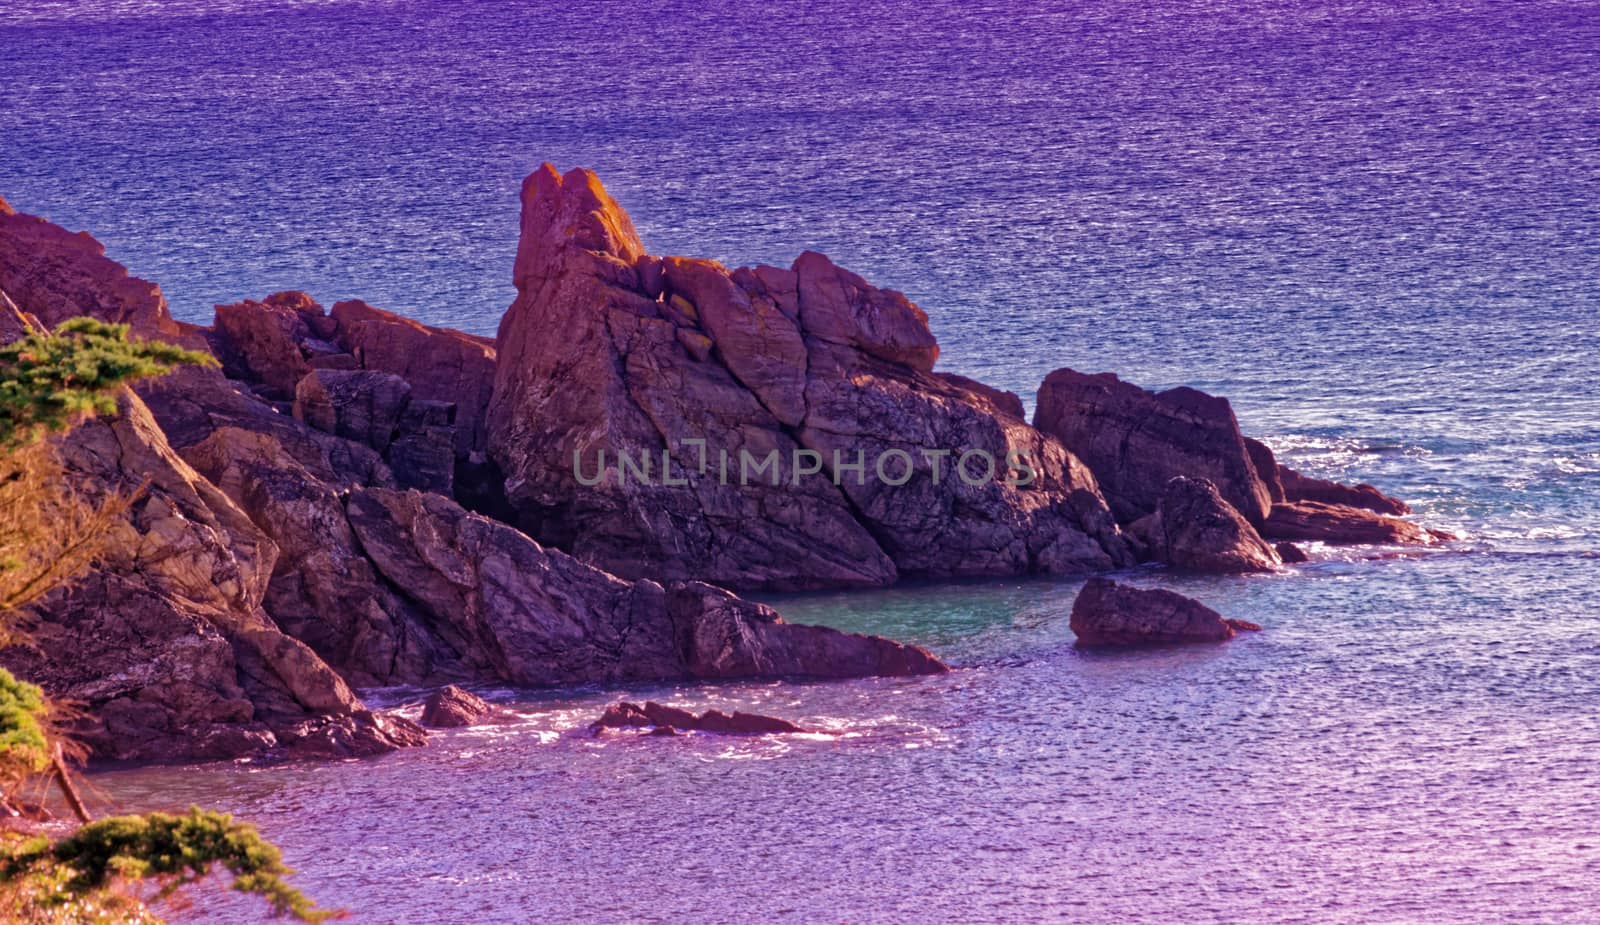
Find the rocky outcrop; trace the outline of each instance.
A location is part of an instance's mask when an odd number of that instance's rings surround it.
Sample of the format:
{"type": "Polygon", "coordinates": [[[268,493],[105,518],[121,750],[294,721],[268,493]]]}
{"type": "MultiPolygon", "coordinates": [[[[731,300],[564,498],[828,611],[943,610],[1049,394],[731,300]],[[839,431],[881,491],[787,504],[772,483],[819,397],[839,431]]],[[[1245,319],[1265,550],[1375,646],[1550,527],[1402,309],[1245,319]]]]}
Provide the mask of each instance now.
{"type": "Polygon", "coordinates": [[[1215,486],[1207,480],[1179,476],[1170,481],[1162,495],[1155,515],[1158,543],[1152,551],[1153,557],[1181,569],[1204,572],[1227,573],[1272,572],[1281,562],[1279,555],[1236,510],[1223,499],[1215,486]]]}
{"type": "Polygon", "coordinates": [[[623,701],[608,707],[599,719],[589,726],[591,733],[598,734],[607,729],[646,728],[675,731],[696,731],[736,735],[757,735],[803,733],[805,729],[787,720],[739,711],[730,713],[713,709],[698,715],[686,710],[648,701],[644,705],[623,701]]]}
{"type": "Polygon", "coordinates": [[[1245,621],[1224,618],[1217,612],[1190,598],[1164,589],[1139,589],[1102,578],[1091,578],[1074,601],[1070,622],[1079,647],[1118,647],[1191,642],[1221,642],[1232,638],[1240,631],[1257,631],[1260,626],[1245,621]]]}
{"type": "Polygon", "coordinates": [[[1087,572],[1127,563],[1131,557],[1088,471],[1058,444],[1027,426],[1001,396],[929,373],[938,350],[921,311],[898,293],[876,288],[815,253],[805,253],[790,267],[725,268],[711,261],[649,256],[622,211],[587,170],[559,175],[547,164],[524,183],[521,238],[514,275],[519,294],[499,327],[496,383],[489,416],[489,451],[506,475],[506,493],[521,526],[537,538],[625,577],[701,579],[747,589],[887,584],[901,577],[1087,572]],[[1029,454],[1037,471],[1027,485],[1007,483],[1006,454],[1029,454]],[[987,480],[975,454],[967,462],[973,485],[955,471],[960,453],[987,454],[999,470],[987,480]]]}
{"type": "Polygon", "coordinates": [[[648,580],[629,582],[544,547],[511,527],[467,511],[440,495],[364,488],[351,493],[347,503],[348,519],[366,552],[388,583],[400,591],[469,663],[473,676],[538,686],[602,681],[908,675],[941,672],[945,667],[925,651],[878,638],[785,623],[773,610],[710,586],[684,582],[665,587],[648,580]]]}
{"type": "Polygon", "coordinates": [[[16,212],[4,199],[0,199],[0,288],[21,312],[29,313],[50,328],[76,315],[91,315],[104,321],[129,324],[141,335],[182,339],[184,327],[173,321],[158,285],[130,275],[124,266],[106,257],[104,246],[86,232],[74,233],[41,218],[16,212]]]}
{"type": "MultiPolygon", "coordinates": [[[[1183,388],[1154,395],[1110,377],[1059,371],[1044,384],[1033,428],[1017,395],[933,369],[939,350],[918,307],[809,251],[785,269],[650,255],[592,173],[545,168],[527,178],[514,280],[519,290],[494,343],[347,301],[327,312],[303,292],[220,306],[211,330],[173,323],[155,286],[132,278],[91,240],[0,207],[0,337],[20,334],[33,311],[47,324],[84,312],[217,353],[226,372],[191,369],[142,385],[124,420],[96,422],[68,440],[86,484],[127,487],[152,478],[104,569],[45,603],[40,652],[10,651],[6,660],[90,707],[89,741],[102,756],[182,759],[255,753],[364,754],[420,741],[418,728],[365,711],[347,685],[568,684],[927,674],[947,670],[927,651],[878,638],[786,623],[772,610],[702,581],[771,589],[887,584],[901,578],[1094,572],[1134,564],[1136,556],[1201,570],[1266,570],[1280,556],[1260,536],[1357,542],[1429,541],[1434,535],[1384,513],[1405,507],[1370,488],[1307,479],[1277,464],[1266,445],[1243,438],[1226,401],[1183,388]]],[[[1084,645],[1223,637],[1242,627],[1179,597],[1089,583],[1073,616],[1084,645]]],[[[714,712],[654,727],[756,731],[762,720],[714,712]]],[[[445,692],[442,713],[473,703],[445,692]]]]}
{"type": "Polygon", "coordinates": [[[1275,539],[1298,541],[1319,541],[1334,544],[1368,544],[1429,545],[1454,538],[1449,533],[1424,528],[1410,521],[1378,514],[1366,509],[1307,501],[1301,502],[1274,504],[1262,531],[1263,535],[1275,539]]]}
{"type": "Polygon", "coordinates": [[[453,685],[449,685],[429,695],[424,702],[420,720],[423,726],[431,728],[455,728],[476,725],[494,712],[494,708],[484,699],[453,685]]]}
{"type": "Polygon", "coordinates": [[[498,475],[487,471],[485,417],[493,379],[494,349],[486,339],[420,324],[355,300],[337,303],[330,314],[303,292],[282,292],[262,300],[217,306],[216,323],[207,336],[230,378],[249,384],[253,391],[322,430],[366,444],[383,454],[401,485],[454,494],[458,469],[497,481],[498,475]]]}
{"type": "MultiPolygon", "coordinates": [[[[1035,426],[1059,439],[1093,471],[1112,510],[1144,544],[1147,556],[1160,559],[1161,542],[1149,536],[1158,521],[1150,519],[1170,481],[1179,476],[1211,482],[1226,504],[1238,512],[1259,537],[1347,544],[1383,543],[1426,544],[1453,538],[1449,534],[1425,529],[1391,515],[1409,513],[1408,506],[1367,484],[1353,486],[1307,477],[1279,463],[1266,443],[1242,436],[1228,401],[1184,387],[1153,394],[1108,374],[1087,375],[1063,368],[1048,375],[1039,392],[1035,426]]],[[[1210,540],[1197,536],[1193,548],[1202,558],[1210,540]]]]}
{"type": "Polygon", "coordinates": [[[266,607],[286,629],[360,685],[429,684],[472,679],[539,685],[601,681],[898,674],[943,670],[927,653],[884,640],[783,623],[770,610],[705,586],[627,582],[542,547],[510,526],[473,514],[442,495],[402,491],[368,446],[318,432],[267,408],[246,392],[219,381],[204,387],[193,379],[207,373],[189,370],[144,388],[185,458],[232,497],[255,525],[283,550],[266,593],[266,607]]]}
{"type": "Polygon", "coordinates": [[[354,357],[358,368],[394,374],[411,385],[413,400],[446,403],[453,407],[454,446],[458,457],[484,456],[487,446],[486,416],[494,377],[495,351],[492,341],[447,328],[431,327],[374,307],[358,300],[335,303],[331,312],[337,342],[354,357]]]}
{"type": "Polygon", "coordinates": [[[366,755],[424,741],[419,731],[404,721],[366,711],[342,679],[303,643],[283,633],[261,606],[279,551],[224,494],[177,457],[140,399],[129,395],[118,417],[82,423],[61,442],[61,457],[77,488],[93,495],[136,493],[126,520],[115,527],[101,568],[39,604],[32,646],[7,650],[4,661],[20,675],[44,685],[53,695],[83,704],[88,718],[80,735],[97,757],[145,760],[224,758],[272,750],[293,755],[366,755]]]}
{"type": "Polygon", "coordinates": [[[1033,424],[1060,441],[1092,470],[1119,521],[1130,522],[1154,511],[1170,479],[1179,476],[1205,479],[1214,484],[1223,498],[1253,525],[1265,521],[1272,499],[1256,470],[1228,401],[1184,386],[1154,394],[1108,373],[1087,375],[1067,368],[1051,372],[1039,389],[1033,424]]]}

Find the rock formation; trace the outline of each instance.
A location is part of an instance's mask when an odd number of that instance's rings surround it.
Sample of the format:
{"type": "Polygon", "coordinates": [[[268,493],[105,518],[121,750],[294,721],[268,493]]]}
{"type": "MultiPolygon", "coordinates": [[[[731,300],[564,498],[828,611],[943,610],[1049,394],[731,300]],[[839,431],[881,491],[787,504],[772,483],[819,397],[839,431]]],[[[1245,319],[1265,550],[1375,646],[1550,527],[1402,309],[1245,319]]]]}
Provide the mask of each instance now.
{"type": "Polygon", "coordinates": [[[86,707],[88,720],[81,735],[97,756],[122,759],[192,760],[277,751],[295,755],[365,755],[424,741],[419,730],[402,720],[377,716],[364,708],[342,679],[303,643],[283,633],[261,606],[279,551],[224,494],[175,455],[143,403],[129,394],[116,418],[85,422],[61,440],[61,458],[76,488],[92,494],[137,493],[100,569],[37,605],[34,645],[7,650],[4,661],[20,675],[86,707]]]}
{"type": "MultiPolygon", "coordinates": [[[[1112,511],[1137,537],[1149,534],[1157,521],[1147,519],[1157,508],[1169,482],[1179,476],[1211,482],[1222,499],[1264,538],[1363,544],[1370,543],[1430,544],[1454,537],[1391,516],[1410,512],[1408,506],[1368,485],[1349,486],[1304,476],[1278,463],[1267,445],[1242,435],[1228,401],[1183,386],[1156,394],[1122,381],[1112,374],[1086,375],[1066,368],[1051,372],[1039,390],[1034,425],[1058,439],[1093,471],[1112,511]]],[[[1148,555],[1161,560],[1161,543],[1145,539],[1148,555]]],[[[1197,548],[1205,548],[1211,541],[1201,539],[1197,548]]]]}
{"type": "Polygon", "coordinates": [[[747,735],[802,733],[805,729],[787,720],[739,711],[730,714],[720,710],[709,710],[698,716],[689,711],[652,702],[641,705],[625,701],[609,706],[599,719],[590,726],[590,731],[596,735],[608,729],[633,728],[652,728],[656,730],[685,731],[698,731],[722,734],[747,735]]]}
{"type": "Polygon", "coordinates": [[[506,494],[522,526],[536,537],[623,576],[705,580],[740,588],[791,588],[888,584],[899,577],[1084,572],[1126,564],[1131,558],[1089,472],[1058,444],[1026,425],[1005,393],[929,372],[938,351],[922,312],[897,292],[881,289],[809,251],[787,269],[766,266],[729,270],[711,261],[647,255],[626,215],[587,170],[560,175],[546,164],[524,183],[521,237],[514,274],[519,295],[500,324],[495,388],[489,409],[489,450],[506,475],[506,494]],[[1038,474],[1025,485],[1006,484],[1007,452],[1028,453],[1038,474]],[[975,485],[956,474],[960,453],[987,452],[1001,470],[986,481],[976,453],[967,463],[975,485]],[[743,455],[773,464],[748,480],[743,455]],[[623,455],[653,474],[630,476],[623,455]],[[580,483],[578,474],[604,471],[599,484],[580,483]]]}
{"type": "Polygon", "coordinates": [[[1258,625],[1241,620],[1227,619],[1197,601],[1164,589],[1138,589],[1103,578],[1091,578],[1074,601],[1070,622],[1079,647],[1119,647],[1190,642],[1218,642],[1230,639],[1238,632],[1260,630],[1258,625]]]}
{"type": "Polygon", "coordinates": [[[1034,426],[1058,439],[1093,471],[1110,506],[1120,521],[1130,522],[1154,511],[1169,481],[1176,476],[1205,479],[1215,485],[1221,496],[1253,525],[1265,521],[1272,498],[1258,476],[1228,401],[1183,386],[1154,394],[1109,374],[1087,375],[1068,369],[1059,369],[1048,375],[1038,392],[1034,426]]]}
{"type": "Polygon", "coordinates": [[[481,698],[454,685],[449,685],[434,692],[425,699],[420,720],[423,726],[431,728],[455,728],[475,725],[493,713],[495,708],[481,698]]]}
{"type": "MultiPolygon", "coordinates": [[[[128,276],[98,249],[37,220],[20,217],[26,236],[0,237],[6,280],[57,320],[80,298],[91,311],[134,322],[140,333],[211,347],[229,375],[192,367],[141,385],[118,419],[86,423],[70,435],[71,464],[94,484],[128,487],[155,479],[104,567],[40,606],[40,650],[11,649],[7,663],[89,708],[88,740],[98,757],[183,760],[273,751],[289,754],[364,754],[423,741],[417,727],[365,711],[346,684],[437,684],[457,680],[489,680],[529,685],[611,681],[920,674],[947,670],[931,654],[887,640],[786,623],[770,609],[701,583],[625,581],[546,548],[511,527],[468,511],[447,496],[449,461],[495,478],[483,452],[494,352],[481,338],[419,325],[356,302],[339,303],[331,316],[302,292],[219,308],[214,329],[170,325],[153,286],[142,303],[92,293],[102,283],[122,293],[128,276]],[[53,242],[49,259],[3,249],[36,240],[53,242]]],[[[29,318],[8,297],[0,309],[19,331],[29,318]]]]}
{"type": "Polygon", "coordinates": [[[1225,573],[1271,572],[1281,563],[1280,556],[1235,509],[1224,500],[1211,481],[1178,476],[1168,482],[1154,514],[1158,546],[1151,550],[1154,558],[1178,568],[1195,571],[1225,573]]]}
{"type": "MultiPolygon", "coordinates": [[[[82,484],[123,491],[150,480],[101,569],[40,605],[39,649],[6,651],[6,663],[89,708],[88,740],[100,757],[187,759],[259,753],[365,754],[422,741],[418,727],[366,711],[350,687],[485,681],[522,685],[927,674],[947,669],[922,648],[798,624],[712,584],[769,589],[884,585],[901,578],[1088,573],[1153,559],[1189,569],[1263,571],[1289,555],[1262,539],[1429,543],[1440,536],[1396,517],[1406,506],[1372,488],[1310,479],[1279,465],[1266,445],[1242,437],[1227,401],[1185,388],[1154,394],[1108,376],[1058,370],[1043,384],[1033,427],[1016,395],[933,369],[939,349],[918,306],[808,251],[787,267],[726,268],[709,260],[648,255],[624,213],[587,170],[558,175],[548,164],[526,179],[514,280],[519,291],[493,342],[345,300],[329,311],[300,291],[220,306],[210,329],[173,322],[158,289],[107,258],[97,242],[0,205],[0,339],[83,312],[216,354],[222,370],[190,369],[141,385],[118,419],[85,423],[62,446],[82,484]]],[[[1245,627],[1169,592],[1145,592],[1095,580],[1079,595],[1072,622],[1084,645],[1226,637],[1245,627]]],[[[760,719],[714,712],[651,726],[757,732],[760,719]]],[[[438,715],[472,713],[468,695],[441,694],[438,715]]]]}
{"type": "Polygon", "coordinates": [[[131,276],[123,266],[105,257],[105,248],[87,232],[74,233],[38,217],[18,213],[0,197],[0,289],[19,310],[32,315],[49,328],[72,316],[88,314],[107,322],[126,323],[143,335],[182,339],[184,327],[172,319],[158,285],[131,276]]]}

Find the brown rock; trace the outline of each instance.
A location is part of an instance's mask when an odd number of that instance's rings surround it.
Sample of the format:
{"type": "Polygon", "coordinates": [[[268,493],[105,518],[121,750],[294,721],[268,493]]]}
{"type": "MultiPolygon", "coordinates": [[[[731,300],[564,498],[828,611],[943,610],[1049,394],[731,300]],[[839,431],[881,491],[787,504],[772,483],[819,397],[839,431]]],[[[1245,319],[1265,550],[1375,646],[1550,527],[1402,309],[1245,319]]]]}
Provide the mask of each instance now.
{"type": "Polygon", "coordinates": [[[1309,501],[1360,508],[1387,515],[1398,516],[1411,513],[1410,507],[1400,500],[1385,495],[1375,487],[1364,483],[1352,486],[1328,480],[1309,477],[1278,463],[1271,449],[1258,440],[1246,437],[1245,442],[1258,475],[1268,487],[1273,503],[1309,501]]]}
{"type": "Polygon", "coordinates": [[[1358,508],[1389,516],[1399,516],[1411,513],[1410,507],[1398,499],[1386,495],[1372,485],[1363,483],[1352,486],[1328,480],[1312,478],[1280,465],[1278,472],[1284,491],[1285,500],[1291,503],[1309,502],[1358,508]]]}
{"type": "Polygon", "coordinates": [[[888,584],[899,577],[1083,572],[1132,562],[1087,470],[1060,447],[1020,421],[994,395],[926,373],[936,352],[923,315],[899,294],[877,289],[815,254],[802,255],[790,272],[769,267],[729,271],[710,261],[647,258],[625,214],[586,170],[559,176],[547,164],[524,184],[522,236],[516,274],[519,296],[501,323],[496,387],[490,410],[490,452],[505,474],[508,500],[531,535],[623,577],[708,580],[740,588],[791,588],[888,584]],[[997,460],[997,480],[969,487],[954,475],[955,453],[981,450],[997,460]],[[1039,472],[1028,486],[1004,485],[1006,455],[1013,450],[1031,453],[1039,472]],[[898,480],[912,463],[906,485],[887,485],[875,471],[855,477],[844,467],[864,458],[870,468],[888,450],[886,472],[898,480]],[[621,454],[636,468],[647,459],[651,478],[624,478],[621,454]],[[573,468],[576,456],[586,477],[609,469],[597,485],[581,484],[573,468]],[[663,454],[680,484],[665,484],[663,454]],[[820,473],[796,477],[797,465],[820,473]]]}
{"type": "Polygon", "coordinates": [[[1235,509],[1225,501],[1210,481],[1179,476],[1169,482],[1160,500],[1156,516],[1159,524],[1158,558],[1178,568],[1205,572],[1238,573],[1275,571],[1280,562],[1279,555],[1235,509]]]}
{"type": "Polygon", "coordinates": [[[410,384],[414,399],[454,404],[454,444],[457,455],[482,454],[487,448],[486,414],[494,378],[495,352],[492,341],[447,328],[427,326],[358,301],[347,301],[334,304],[331,317],[338,324],[337,341],[355,356],[361,368],[395,374],[410,384]]]}
{"type": "Polygon", "coordinates": [[[701,715],[696,730],[723,734],[752,735],[802,733],[806,731],[801,727],[783,719],[737,711],[731,714],[718,710],[710,710],[701,715]]]}
{"type": "Polygon", "coordinates": [[[62,441],[62,458],[76,484],[90,491],[146,489],[115,531],[100,569],[49,596],[37,609],[36,647],[8,649],[4,661],[21,676],[42,684],[54,695],[84,704],[88,719],[80,735],[97,757],[134,760],[183,760],[232,757],[276,749],[296,755],[315,748],[346,755],[371,754],[422,741],[410,725],[369,713],[340,678],[304,644],[283,634],[260,606],[279,551],[224,494],[177,457],[139,398],[124,397],[119,417],[83,423],[62,441]]]}
{"type": "Polygon", "coordinates": [[[1300,564],[1310,561],[1309,555],[1296,545],[1288,542],[1280,542],[1273,546],[1283,564],[1300,564]]]}
{"type": "Polygon", "coordinates": [[[181,327],[172,320],[158,285],[131,276],[122,265],[105,257],[105,247],[87,233],[74,233],[35,216],[19,214],[8,206],[0,209],[0,287],[20,311],[31,314],[51,329],[70,316],[89,315],[107,322],[129,324],[139,335],[182,340],[181,327]]]}
{"type": "Polygon", "coordinates": [[[1025,409],[1021,399],[1016,393],[996,388],[970,378],[950,373],[936,373],[935,376],[947,384],[964,392],[976,405],[984,401],[989,403],[991,412],[1001,413],[1020,420],[1025,420],[1025,409]]]}
{"type": "Polygon", "coordinates": [[[797,323],[780,311],[775,300],[757,283],[748,290],[736,283],[727,269],[712,261],[672,257],[664,258],[664,292],[685,297],[691,303],[703,329],[715,343],[730,373],[783,425],[799,425],[805,416],[806,349],[797,323]]]}
{"type": "Polygon", "coordinates": [[[1273,451],[1264,443],[1254,438],[1243,437],[1250,458],[1258,477],[1266,487],[1271,501],[1276,504],[1285,500],[1284,487],[1279,472],[1280,468],[1273,451]]]}
{"type": "Polygon", "coordinates": [[[1271,513],[1262,531],[1263,535],[1275,539],[1298,541],[1320,541],[1333,544],[1391,544],[1428,545],[1455,538],[1450,534],[1426,529],[1414,523],[1359,508],[1305,501],[1273,505],[1271,513]]]}
{"type": "Polygon", "coordinates": [[[398,375],[370,370],[313,369],[296,387],[293,416],[315,428],[370,447],[382,454],[399,485],[451,494],[454,486],[455,453],[454,404],[413,399],[411,385],[398,375]]]}
{"type": "Polygon", "coordinates": [[[772,608],[739,598],[726,590],[697,582],[678,582],[667,587],[667,606],[690,679],[780,678],[785,677],[838,678],[881,676],[909,676],[944,673],[949,669],[925,649],[874,636],[842,632],[825,627],[786,623],[772,608]]]}
{"type": "Polygon", "coordinates": [[[1122,585],[1105,578],[1091,578],[1075,600],[1071,616],[1071,626],[1080,647],[1117,647],[1186,642],[1218,642],[1230,639],[1240,630],[1259,630],[1260,626],[1240,620],[1229,620],[1194,600],[1170,591],[1158,589],[1145,590],[1122,585]]]}
{"type": "Polygon", "coordinates": [[[654,728],[652,735],[676,735],[682,730],[739,735],[784,734],[806,732],[802,727],[778,718],[742,712],[728,713],[714,709],[697,716],[689,711],[649,702],[642,706],[624,701],[610,706],[590,728],[592,732],[615,728],[654,728]]]}
{"type": "Polygon", "coordinates": [[[317,369],[304,376],[295,387],[293,416],[320,430],[366,444],[381,453],[387,450],[397,433],[402,415],[409,403],[411,388],[402,377],[377,371],[317,369]]]}
{"type": "Polygon", "coordinates": [[[1107,373],[1087,375],[1065,368],[1050,373],[1039,390],[1034,426],[1057,438],[1092,470],[1119,522],[1130,522],[1155,510],[1167,482],[1177,475],[1210,480],[1224,498],[1252,524],[1261,524],[1271,505],[1270,491],[1258,477],[1228,401],[1184,386],[1153,394],[1107,373]]]}
{"type": "Polygon", "coordinates": [[[421,719],[422,726],[437,728],[465,727],[475,725],[493,713],[493,707],[481,698],[454,685],[450,685],[434,692],[428,696],[424,703],[421,719]]]}
{"type": "Polygon", "coordinates": [[[925,373],[930,372],[938,356],[938,346],[928,327],[927,315],[899,292],[872,287],[862,277],[834,265],[825,255],[806,250],[791,267],[797,277],[799,322],[807,335],[821,341],[854,347],[865,354],[925,373]]]}
{"type": "Polygon", "coordinates": [[[793,676],[842,677],[934,673],[946,668],[925,651],[877,638],[784,623],[773,610],[709,586],[689,584],[664,588],[651,581],[627,582],[542,546],[506,525],[469,513],[443,496],[359,488],[347,497],[347,516],[363,548],[386,580],[419,608],[435,632],[446,633],[473,668],[473,674],[528,686],[630,680],[720,679],[793,676]]]}
{"type": "Polygon", "coordinates": [[[458,434],[453,422],[455,406],[447,403],[413,398],[406,405],[399,419],[395,437],[384,455],[399,485],[452,496],[456,489],[455,477],[457,460],[455,445],[458,434]]]}
{"type": "Polygon", "coordinates": [[[421,614],[378,577],[345,517],[343,494],[355,486],[395,486],[386,467],[371,448],[307,428],[289,416],[278,414],[234,384],[209,371],[184,370],[140,387],[182,457],[221,489],[281,551],[266,592],[265,606],[286,632],[303,641],[355,683],[363,685],[428,684],[471,676],[469,669],[456,663],[453,649],[429,630],[421,614]]]}
{"type": "Polygon", "coordinates": [[[324,343],[324,349],[314,350],[307,346],[314,337],[311,320],[321,315],[321,308],[301,298],[304,293],[279,293],[263,301],[246,300],[238,303],[216,306],[214,336],[226,371],[230,377],[263,384],[269,397],[285,400],[292,398],[297,384],[310,370],[308,358],[315,353],[336,354],[338,349],[324,343]]]}

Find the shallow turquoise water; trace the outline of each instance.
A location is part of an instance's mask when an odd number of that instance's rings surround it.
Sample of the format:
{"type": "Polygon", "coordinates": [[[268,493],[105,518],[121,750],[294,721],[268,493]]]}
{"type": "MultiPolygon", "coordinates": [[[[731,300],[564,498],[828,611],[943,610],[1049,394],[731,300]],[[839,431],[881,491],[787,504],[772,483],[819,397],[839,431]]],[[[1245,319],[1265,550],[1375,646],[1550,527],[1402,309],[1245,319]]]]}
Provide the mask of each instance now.
{"type": "MultiPolygon", "coordinates": [[[[0,4],[0,191],[19,208],[92,230],[137,273],[161,281],[180,317],[207,321],[211,303],[303,287],[325,302],[356,296],[433,321],[490,333],[509,297],[518,179],[541,160],[597,168],[654,250],[783,263],[810,246],[923,304],[945,349],[941,366],[1031,395],[1048,369],[1114,370],[1146,386],[1192,385],[1231,396],[1244,426],[1308,472],[1377,483],[1465,539],[1442,553],[1328,552],[1288,576],[1193,580],[1140,571],[1132,580],[1174,587],[1266,629],[1222,647],[1107,656],[1075,653],[1066,621],[1076,583],[1045,580],[778,598],[787,617],[921,641],[962,669],[944,679],[497,695],[523,715],[509,726],[441,735],[431,748],[358,764],[116,772],[96,783],[128,809],[218,804],[254,818],[282,844],[310,892],[371,922],[628,921],[1583,921],[1599,899],[1600,620],[1591,597],[1600,577],[1600,234],[1600,8],[1588,3],[1162,3],[1126,5],[834,4],[764,10],[731,3],[645,7],[409,3],[135,4],[0,4]],[[780,713],[834,733],[781,741],[591,741],[577,731],[622,694],[780,713]]],[[[248,917],[212,896],[194,921],[248,917]]]]}

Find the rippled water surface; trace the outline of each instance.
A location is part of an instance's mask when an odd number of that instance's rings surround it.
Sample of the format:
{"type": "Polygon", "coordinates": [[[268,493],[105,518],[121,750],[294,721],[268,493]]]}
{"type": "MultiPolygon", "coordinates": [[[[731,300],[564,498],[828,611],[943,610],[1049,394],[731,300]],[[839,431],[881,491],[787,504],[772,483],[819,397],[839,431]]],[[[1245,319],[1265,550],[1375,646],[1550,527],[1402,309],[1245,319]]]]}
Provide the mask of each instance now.
{"type": "MultiPolygon", "coordinates": [[[[303,287],[325,302],[352,297],[487,334],[509,300],[518,179],[543,160],[598,169],[654,251],[782,263],[811,246],[925,306],[945,350],[941,365],[1031,395],[1048,369],[1114,370],[1146,386],[1193,385],[1232,396],[1243,424],[1308,471],[1383,485],[1465,540],[1436,554],[1315,550],[1315,563],[1284,576],[1197,580],[1139,572],[1266,628],[1223,647],[1090,656],[1071,649],[1072,582],[974,584],[778,599],[788,617],[916,640],[962,668],[947,677],[906,681],[494,694],[517,712],[512,724],[440,735],[431,747],[362,763],[114,772],[95,784],[130,810],[217,804],[256,819],[285,849],[309,892],[372,923],[1129,921],[1473,922],[1594,920],[1600,896],[1600,614],[1600,359],[1600,7],[1589,3],[1398,2],[1043,4],[827,2],[758,10],[753,4],[0,2],[0,192],[17,207],[96,234],[136,273],[160,281],[180,318],[207,322],[213,303],[303,287]],[[776,712],[820,731],[783,740],[591,740],[580,729],[621,695],[776,712]]],[[[250,909],[210,896],[181,920],[244,921],[250,909]]]]}

